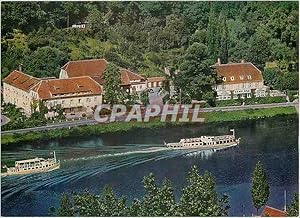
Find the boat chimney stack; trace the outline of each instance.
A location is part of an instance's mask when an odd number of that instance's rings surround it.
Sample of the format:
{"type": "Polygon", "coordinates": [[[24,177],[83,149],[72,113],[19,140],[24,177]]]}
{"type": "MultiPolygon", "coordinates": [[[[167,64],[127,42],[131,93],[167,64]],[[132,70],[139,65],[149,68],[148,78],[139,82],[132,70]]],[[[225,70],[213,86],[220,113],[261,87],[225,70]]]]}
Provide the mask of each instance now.
{"type": "Polygon", "coordinates": [[[287,211],[286,204],[286,190],[284,190],[284,211],[286,212],[287,211]]]}
{"type": "Polygon", "coordinates": [[[235,130],[234,129],[230,129],[230,131],[231,131],[234,138],[235,138],[235,130]]]}
{"type": "Polygon", "coordinates": [[[19,68],[18,71],[21,72],[22,72],[22,68],[23,64],[19,64],[19,68]]]}
{"type": "Polygon", "coordinates": [[[56,157],[55,151],[53,151],[53,156],[55,163],[57,162],[56,157]]]}

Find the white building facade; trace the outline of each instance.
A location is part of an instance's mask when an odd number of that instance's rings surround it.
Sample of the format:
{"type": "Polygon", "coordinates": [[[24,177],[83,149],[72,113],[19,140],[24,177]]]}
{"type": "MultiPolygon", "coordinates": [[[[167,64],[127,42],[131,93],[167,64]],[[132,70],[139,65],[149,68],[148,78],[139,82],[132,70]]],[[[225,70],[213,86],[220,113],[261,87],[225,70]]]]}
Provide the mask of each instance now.
{"type": "Polygon", "coordinates": [[[51,110],[59,106],[63,111],[65,115],[74,115],[91,114],[97,105],[102,104],[102,86],[88,76],[69,78],[71,79],[56,79],[36,78],[19,71],[13,71],[3,80],[3,101],[6,103],[11,103],[24,111],[27,116],[29,116],[35,111],[39,111],[39,102],[42,102],[49,110],[48,117],[51,117],[51,110]]]}
{"type": "Polygon", "coordinates": [[[219,80],[214,88],[217,93],[217,100],[221,100],[240,99],[256,97],[264,97],[268,96],[269,88],[265,86],[263,81],[262,72],[251,63],[247,63],[243,62],[239,63],[235,63],[221,64],[219,60],[215,65],[212,66],[215,70],[219,80]]]}

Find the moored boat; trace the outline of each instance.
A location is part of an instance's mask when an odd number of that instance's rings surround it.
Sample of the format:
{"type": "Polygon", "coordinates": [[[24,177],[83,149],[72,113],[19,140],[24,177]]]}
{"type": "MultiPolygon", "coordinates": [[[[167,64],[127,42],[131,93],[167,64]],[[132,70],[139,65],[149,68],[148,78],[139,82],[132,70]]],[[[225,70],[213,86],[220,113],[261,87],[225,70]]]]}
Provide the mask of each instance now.
{"type": "Polygon", "coordinates": [[[1,176],[17,175],[28,174],[46,172],[52,171],[60,168],[60,163],[59,159],[57,162],[55,151],[53,153],[53,158],[43,159],[45,158],[39,158],[37,157],[33,159],[29,159],[25,160],[15,161],[15,166],[13,167],[5,167],[7,172],[1,173],[1,176]]]}
{"type": "Polygon", "coordinates": [[[210,148],[214,149],[218,148],[222,149],[228,147],[232,147],[238,145],[240,142],[240,138],[236,139],[235,134],[235,130],[231,128],[232,135],[212,136],[201,136],[197,138],[188,138],[182,139],[177,143],[165,143],[165,144],[168,148],[177,149],[192,149],[201,148],[205,149],[210,148]]]}

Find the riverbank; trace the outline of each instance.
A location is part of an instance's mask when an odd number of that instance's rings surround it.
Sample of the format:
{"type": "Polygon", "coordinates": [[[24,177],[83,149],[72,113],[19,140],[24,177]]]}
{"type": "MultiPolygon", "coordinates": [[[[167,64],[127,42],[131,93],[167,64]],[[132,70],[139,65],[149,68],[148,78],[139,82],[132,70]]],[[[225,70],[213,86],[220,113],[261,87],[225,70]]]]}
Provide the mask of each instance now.
{"type": "MultiPolygon", "coordinates": [[[[77,127],[73,127],[70,129],[57,129],[45,131],[24,133],[25,134],[21,134],[1,135],[1,145],[7,145],[27,142],[38,141],[42,141],[54,139],[59,139],[71,137],[79,137],[105,134],[106,133],[118,133],[125,132],[130,130],[139,129],[148,129],[167,128],[172,126],[189,125],[193,125],[193,123],[167,122],[160,122],[160,119],[156,118],[150,121],[145,123],[141,122],[119,122],[104,124],[89,125],[77,127]]],[[[262,119],[270,117],[282,116],[295,115],[297,114],[295,107],[280,107],[276,108],[254,109],[243,110],[241,111],[230,111],[224,112],[220,111],[216,112],[207,112],[200,115],[201,118],[204,118],[204,123],[222,122],[237,121],[253,119],[262,119]]]]}

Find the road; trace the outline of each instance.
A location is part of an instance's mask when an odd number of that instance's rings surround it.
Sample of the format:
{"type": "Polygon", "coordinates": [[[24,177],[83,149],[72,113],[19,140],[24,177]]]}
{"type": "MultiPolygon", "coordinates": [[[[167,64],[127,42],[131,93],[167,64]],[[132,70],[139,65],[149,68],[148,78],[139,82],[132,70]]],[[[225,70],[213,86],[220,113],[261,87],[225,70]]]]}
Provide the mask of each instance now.
{"type": "MultiPolygon", "coordinates": [[[[13,130],[5,131],[1,131],[2,135],[8,134],[19,133],[23,133],[37,131],[49,130],[52,129],[69,128],[77,126],[89,125],[93,125],[98,123],[96,120],[92,119],[84,119],[80,120],[77,120],[71,121],[52,124],[48,124],[44,126],[30,128],[13,130]]],[[[284,103],[262,104],[253,105],[235,106],[219,107],[209,108],[203,108],[198,112],[205,112],[224,111],[234,111],[238,110],[255,109],[269,108],[280,107],[285,107],[294,106],[297,108],[299,103],[298,102],[294,102],[292,103],[284,103]]],[[[117,120],[120,121],[126,117],[124,116],[117,120]]],[[[190,112],[192,112],[191,109],[190,112]]],[[[105,125],[105,123],[102,124],[105,125]]]]}

